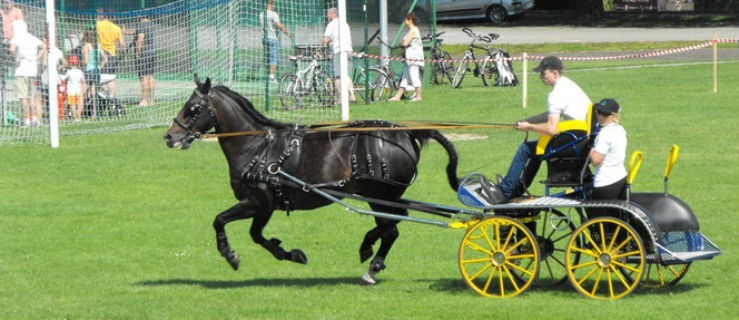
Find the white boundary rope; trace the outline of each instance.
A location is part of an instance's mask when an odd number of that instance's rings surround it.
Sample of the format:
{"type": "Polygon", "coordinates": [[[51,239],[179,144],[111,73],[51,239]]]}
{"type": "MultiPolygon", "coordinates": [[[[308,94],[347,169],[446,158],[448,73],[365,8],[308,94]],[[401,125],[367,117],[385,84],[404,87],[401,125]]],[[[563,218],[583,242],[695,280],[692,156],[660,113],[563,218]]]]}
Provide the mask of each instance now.
{"type": "MultiPolygon", "coordinates": [[[[665,49],[649,52],[622,55],[599,57],[560,57],[560,59],[567,61],[590,61],[617,60],[649,58],[674,54],[677,54],[709,47],[719,43],[738,43],[739,39],[725,38],[707,41],[699,44],[678,48],[665,49]]],[[[447,62],[460,62],[465,60],[459,59],[408,59],[401,57],[383,56],[370,54],[354,53],[355,56],[360,57],[364,56],[372,59],[401,61],[422,62],[434,63],[447,62]]],[[[503,60],[508,60],[515,61],[527,59],[530,60],[541,60],[545,56],[527,56],[525,57],[515,57],[495,59],[492,61],[503,60]]],[[[477,60],[466,60],[473,62],[484,62],[478,58],[477,60]]]]}

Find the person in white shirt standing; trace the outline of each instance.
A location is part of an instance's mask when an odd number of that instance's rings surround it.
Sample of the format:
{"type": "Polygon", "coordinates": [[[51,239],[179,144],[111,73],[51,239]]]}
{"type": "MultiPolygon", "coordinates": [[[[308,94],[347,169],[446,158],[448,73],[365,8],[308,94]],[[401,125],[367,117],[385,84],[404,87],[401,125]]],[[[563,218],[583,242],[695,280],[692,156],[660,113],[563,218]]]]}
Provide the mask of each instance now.
{"type": "Polygon", "coordinates": [[[16,67],[15,71],[17,96],[21,103],[23,110],[23,125],[27,126],[41,123],[42,109],[38,103],[35,103],[36,87],[34,82],[38,74],[38,64],[44,45],[42,41],[28,32],[27,25],[23,20],[18,20],[13,22],[13,38],[10,42],[10,51],[15,54],[16,67]]]}
{"type": "Polygon", "coordinates": [[[291,33],[280,20],[279,15],[274,10],[274,0],[269,0],[267,3],[267,10],[260,14],[260,20],[264,33],[263,45],[268,54],[269,74],[270,81],[276,82],[275,76],[276,70],[279,60],[280,43],[279,40],[279,31],[282,31],[287,37],[291,37],[291,33]]]}
{"type": "MultiPolygon", "coordinates": [[[[335,87],[337,88],[341,88],[340,74],[341,70],[340,65],[340,52],[347,52],[347,70],[352,70],[352,51],[351,32],[347,23],[343,23],[340,27],[336,8],[328,8],[326,15],[329,22],[324,33],[324,38],[322,42],[323,47],[332,44],[332,50],[334,55],[333,60],[334,69],[335,87]]],[[[350,103],[356,101],[354,94],[353,85],[350,77],[347,89],[350,103]]]]}
{"type": "Polygon", "coordinates": [[[619,116],[621,109],[620,105],[614,99],[604,99],[593,106],[598,117],[600,129],[594,143],[589,155],[591,163],[595,166],[594,181],[594,188],[591,194],[591,199],[595,200],[604,199],[615,199],[626,200],[626,188],[627,172],[624,165],[627,145],[627,137],[625,129],[619,123],[619,116]]]}
{"type": "Polygon", "coordinates": [[[86,84],[84,72],[78,68],[79,64],[79,57],[75,55],[71,55],[68,60],[70,67],[65,74],[61,76],[62,79],[67,81],[67,101],[72,111],[72,116],[75,122],[79,122],[81,121],[84,105],[84,98],[82,94],[84,91],[86,84]]]}

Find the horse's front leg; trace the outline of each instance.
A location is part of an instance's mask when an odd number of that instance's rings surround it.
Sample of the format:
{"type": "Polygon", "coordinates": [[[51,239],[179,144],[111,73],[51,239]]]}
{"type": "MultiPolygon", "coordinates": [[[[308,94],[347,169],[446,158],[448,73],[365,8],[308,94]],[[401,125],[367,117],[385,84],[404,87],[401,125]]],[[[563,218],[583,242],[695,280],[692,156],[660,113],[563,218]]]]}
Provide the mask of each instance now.
{"type": "Polygon", "coordinates": [[[305,264],[308,262],[307,257],[303,251],[298,249],[294,249],[289,252],[286,251],[280,246],[281,240],[274,238],[267,240],[263,235],[263,231],[270,219],[274,211],[270,209],[264,209],[256,215],[250,229],[250,234],[254,242],[262,246],[274,256],[277,260],[287,260],[298,263],[305,264]]]}
{"type": "Polygon", "coordinates": [[[251,218],[255,215],[255,211],[247,206],[246,201],[242,201],[217,215],[213,222],[213,226],[216,232],[217,248],[221,255],[224,257],[234,270],[238,270],[240,259],[237,253],[231,250],[225,231],[225,225],[233,221],[251,218]]]}

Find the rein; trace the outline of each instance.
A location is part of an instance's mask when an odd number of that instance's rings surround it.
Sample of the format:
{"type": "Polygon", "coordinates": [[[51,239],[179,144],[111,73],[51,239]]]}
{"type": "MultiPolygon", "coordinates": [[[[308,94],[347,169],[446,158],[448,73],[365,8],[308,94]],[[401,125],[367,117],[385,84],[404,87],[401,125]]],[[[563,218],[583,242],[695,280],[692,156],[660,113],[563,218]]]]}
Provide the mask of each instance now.
{"type": "MultiPolygon", "coordinates": [[[[403,126],[395,127],[344,127],[332,128],[327,126],[346,124],[351,122],[335,122],[315,124],[304,130],[306,133],[327,132],[331,133],[338,132],[361,132],[384,131],[398,131],[421,130],[441,130],[464,129],[502,128],[513,128],[513,125],[508,124],[480,123],[472,123],[468,124],[462,123],[443,123],[421,122],[410,121],[408,122],[393,122],[399,124],[406,124],[413,125],[407,127],[403,126]]],[[[222,133],[208,133],[201,136],[203,139],[241,136],[255,136],[266,135],[271,132],[261,130],[259,131],[249,131],[222,133]]]]}

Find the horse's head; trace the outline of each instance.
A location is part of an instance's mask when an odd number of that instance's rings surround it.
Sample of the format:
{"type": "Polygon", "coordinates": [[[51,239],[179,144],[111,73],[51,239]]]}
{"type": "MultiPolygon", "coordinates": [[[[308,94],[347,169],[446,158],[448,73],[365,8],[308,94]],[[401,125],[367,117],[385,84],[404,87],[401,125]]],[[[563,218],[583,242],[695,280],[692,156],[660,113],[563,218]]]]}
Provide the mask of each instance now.
{"type": "Polygon", "coordinates": [[[216,115],[212,105],[210,102],[211,82],[208,77],[203,84],[196,73],[194,80],[197,86],[190,98],[185,103],[183,107],[175,118],[164,136],[168,147],[175,147],[181,149],[186,149],[195,139],[199,138],[201,134],[216,126],[216,115]]]}

